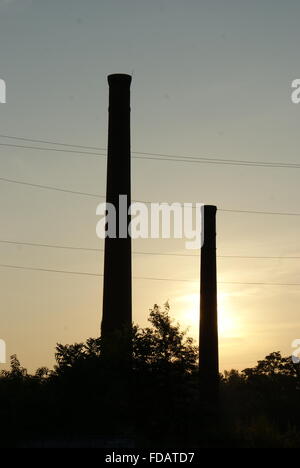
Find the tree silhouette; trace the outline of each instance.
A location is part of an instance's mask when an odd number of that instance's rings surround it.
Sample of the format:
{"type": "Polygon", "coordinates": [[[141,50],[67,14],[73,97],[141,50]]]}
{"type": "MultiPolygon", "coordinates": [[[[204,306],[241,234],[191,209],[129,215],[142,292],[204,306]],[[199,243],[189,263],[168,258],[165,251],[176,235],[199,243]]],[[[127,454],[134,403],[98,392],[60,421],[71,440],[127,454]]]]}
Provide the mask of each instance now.
{"type": "Polygon", "coordinates": [[[279,352],[273,352],[258,362],[256,366],[242,371],[232,370],[223,373],[220,386],[221,408],[220,420],[213,428],[208,425],[200,401],[197,360],[198,349],[192,339],[170,318],[170,308],[167,302],[161,309],[156,303],[149,313],[149,326],[143,328],[133,325],[133,355],[131,381],[128,386],[128,373],[109,365],[101,354],[101,338],[89,338],[85,342],[68,345],[57,344],[55,354],[56,364],[53,370],[42,367],[32,375],[23,368],[15,355],[11,356],[11,367],[9,371],[2,371],[0,375],[0,399],[6,403],[0,406],[0,419],[6,430],[1,442],[1,446],[34,446],[53,440],[64,446],[72,439],[77,447],[86,440],[118,440],[122,437],[133,442],[138,447],[282,447],[300,447],[300,366],[293,363],[290,357],[282,357],[279,352]]]}

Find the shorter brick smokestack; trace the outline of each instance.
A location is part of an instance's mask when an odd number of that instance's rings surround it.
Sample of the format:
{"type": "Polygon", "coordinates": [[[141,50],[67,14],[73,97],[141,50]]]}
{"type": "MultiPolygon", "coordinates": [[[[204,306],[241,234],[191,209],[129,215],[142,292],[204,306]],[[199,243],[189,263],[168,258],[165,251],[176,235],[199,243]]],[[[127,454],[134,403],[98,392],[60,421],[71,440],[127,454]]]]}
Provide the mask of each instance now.
{"type": "Polygon", "coordinates": [[[203,393],[207,395],[210,401],[216,398],[218,394],[219,374],[218,343],[217,297],[217,279],[216,256],[216,206],[204,205],[204,242],[201,251],[201,269],[200,292],[200,326],[199,359],[199,365],[200,383],[203,393]]]}

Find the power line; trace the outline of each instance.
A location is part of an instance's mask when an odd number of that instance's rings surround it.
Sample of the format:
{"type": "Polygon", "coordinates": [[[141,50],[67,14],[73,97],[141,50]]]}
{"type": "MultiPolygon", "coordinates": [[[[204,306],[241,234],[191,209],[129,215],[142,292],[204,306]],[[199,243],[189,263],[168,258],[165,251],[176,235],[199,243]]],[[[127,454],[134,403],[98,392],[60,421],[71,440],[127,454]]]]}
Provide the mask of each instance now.
{"type": "Polygon", "coordinates": [[[42,147],[32,146],[27,146],[23,145],[11,144],[0,143],[0,146],[9,147],[19,148],[36,150],[43,151],[52,151],[57,152],[70,153],[82,155],[85,154],[85,155],[102,156],[106,156],[106,154],[90,152],[86,151],[82,152],[83,151],[72,150],[53,148],[42,147]]]}
{"type": "MultiPolygon", "coordinates": [[[[77,191],[68,189],[61,188],[53,186],[31,183],[24,181],[0,177],[0,181],[1,181],[13,184],[18,184],[35,188],[43,189],[61,192],[84,196],[96,198],[105,198],[104,195],[94,193],[77,191]]],[[[300,216],[300,213],[294,212],[276,212],[268,211],[248,210],[230,209],[218,208],[218,211],[224,212],[243,213],[253,214],[270,215],[293,216],[300,216]]],[[[148,204],[153,203],[161,203],[159,202],[150,201],[144,200],[131,200],[137,202],[148,204]]]]}
{"type": "Polygon", "coordinates": [[[93,276],[99,277],[104,275],[100,274],[87,272],[82,272],[65,270],[61,270],[51,269],[45,268],[31,267],[16,265],[0,264],[0,267],[5,268],[17,269],[24,270],[32,271],[47,272],[57,273],[68,274],[76,275],[93,276]]]}
{"type": "Polygon", "coordinates": [[[233,282],[228,282],[224,281],[222,282],[218,282],[218,284],[226,284],[245,285],[255,285],[274,286],[300,286],[300,283],[278,283],[260,282],[241,282],[237,281],[233,282]]]}
{"type": "MultiPolygon", "coordinates": [[[[272,162],[252,160],[242,160],[214,158],[211,157],[189,156],[170,154],[132,151],[133,154],[142,156],[131,156],[135,159],[154,160],[160,161],[183,162],[209,164],[224,165],[264,167],[277,168],[289,168],[298,169],[300,168],[300,164],[296,163],[288,163],[272,161],[272,162]]],[[[0,146],[22,148],[43,151],[48,151],[63,152],[83,155],[102,156],[106,156],[106,154],[87,151],[89,149],[107,151],[107,149],[80,145],[74,145],[63,143],[53,142],[46,140],[38,140],[5,135],[0,135],[0,137],[32,142],[59,145],[66,147],[81,148],[86,150],[84,151],[79,151],[68,149],[63,149],[42,147],[22,145],[1,143],[0,146]]]]}
{"type": "MultiPolygon", "coordinates": [[[[49,269],[47,268],[29,267],[21,265],[16,265],[0,264],[0,267],[5,268],[17,269],[22,270],[32,271],[47,272],[64,274],[81,275],[86,276],[103,277],[103,274],[65,270],[49,269]]],[[[217,284],[240,285],[254,285],[277,286],[300,286],[300,283],[280,283],[258,282],[235,282],[221,281],[217,284]]],[[[133,276],[133,279],[138,280],[162,281],[177,282],[188,282],[193,283],[198,280],[185,279],[167,278],[155,277],[151,277],[133,276]]]]}
{"type": "MultiPolygon", "coordinates": [[[[62,249],[80,251],[103,252],[105,249],[73,246],[62,245],[56,244],[48,244],[28,242],[5,240],[0,239],[0,243],[15,245],[20,245],[36,247],[49,248],[62,249]]],[[[300,259],[300,256],[253,256],[231,255],[217,255],[218,258],[224,258],[247,259],[276,259],[280,260],[295,259],[300,259]]],[[[164,256],[179,257],[184,257],[199,258],[199,254],[177,254],[161,252],[134,251],[133,251],[132,253],[136,255],[164,256]]]]}
{"type": "Polygon", "coordinates": [[[61,249],[71,250],[88,251],[99,252],[104,251],[104,249],[92,248],[82,247],[70,246],[54,244],[47,244],[28,242],[11,241],[7,240],[0,240],[0,243],[16,245],[20,245],[36,247],[50,248],[61,249]]]}
{"type": "Polygon", "coordinates": [[[215,159],[209,158],[204,158],[180,157],[175,156],[173,157],[170,155],[163,157],[158,157],[159,155],[152,156],[132,156],[133,159],[153,160],[158,161],[178,162],[193,163],[220,165],[239,166],[254,167],[277,168],[285,168],[300,169],[300,164],[294,164],[276,163],[274,162],[270,163],[264,162],[260,163],[256,162],[254,163],[246,161],[230,160],[215,159]]]}
{"type": "Polygon", "coordinates": [[[13,184],[17,184],[31,187],[36,188],[67,193],[84,196],[96,198],[105,198],[105,196],[103,195],[96,194],[84,192],[77,191],[51,186],[39,184],[31,183],[24,181],[17,180],[0,177],[0,181],[1,181],[13,184]]]}
{"type": "Polygon", "coordinates": [[[97,150],[103,151],[102,150],[106,151],[106,148],[95,147],[91,146],[78,145],[78,144],[73,145],[71,144],[54,141],[45,140],[41,139],[36,139],[21,137],[9,135],[0,134],[0,137],[10,139],[23,141],[30,142],[48,144],[77,148],[97,150]]]}
{"type": "Polygon", "coordinates": [[[300,256],[250,256],[232,255],[217,255],[218,258],[227,258],[246,259],[275,259],[279,260],[294,259],[300,259],[300,256]]]}
{"type": "Polygon", "coordinates": [[[254,210],[248,210],[228,209],[218,209],[218,211],[228,212],[241,213],[257,214],[272,215],[291,216],[300,216],[300,213],[290,212],[273,212],[254,210]]]}

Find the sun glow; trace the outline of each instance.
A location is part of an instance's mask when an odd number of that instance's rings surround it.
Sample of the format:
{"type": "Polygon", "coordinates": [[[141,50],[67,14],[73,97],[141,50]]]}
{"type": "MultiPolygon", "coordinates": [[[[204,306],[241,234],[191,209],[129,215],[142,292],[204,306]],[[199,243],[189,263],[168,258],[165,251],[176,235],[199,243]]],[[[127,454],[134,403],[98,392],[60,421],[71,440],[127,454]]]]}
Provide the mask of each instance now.
{"type": "MultiPolygon", "coordinates": [[[[227,338],[240,336],[240,325],[238,319],[230,307],[229,300],[229,295],[224,293],[219,293],[218,298],[218,329],[220,338],[227,338]]],[[[178,297],[178,302],[180,302],[180,309],[182,310],[179,320],[184,325],[188,326],[190,333],[194,336],[198,337],[199,331],[199,294],[194,293],[192,294],[185,295],[178,297]]]]}

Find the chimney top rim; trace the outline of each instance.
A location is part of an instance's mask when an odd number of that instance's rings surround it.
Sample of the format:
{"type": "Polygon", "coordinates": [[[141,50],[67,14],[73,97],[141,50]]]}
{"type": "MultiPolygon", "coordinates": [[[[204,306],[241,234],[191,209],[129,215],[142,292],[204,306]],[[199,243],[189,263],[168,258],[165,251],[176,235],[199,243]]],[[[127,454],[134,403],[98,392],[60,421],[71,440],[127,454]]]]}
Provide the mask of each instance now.
{"type": "Polygon", "coordinates": [[[213,211],[217,211],[217,207],[216,205],[212,205],[204,204],[204,209],[207,209],[213,211]]]}
{"type": "Polygon", "coordinates": [[[132,76],[128,74],[117,73],[115,74],[111,74],[107,76],[107,79],[109,84],[113,84],[117,83],[119,84],[123,83],[130,84],[132,79],[132,76]]]}

